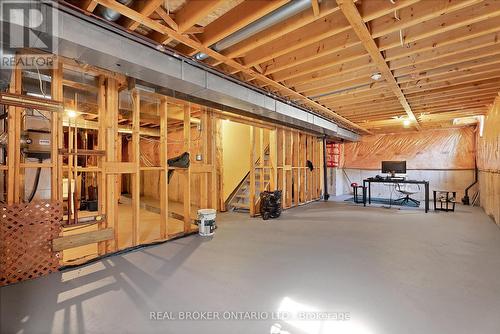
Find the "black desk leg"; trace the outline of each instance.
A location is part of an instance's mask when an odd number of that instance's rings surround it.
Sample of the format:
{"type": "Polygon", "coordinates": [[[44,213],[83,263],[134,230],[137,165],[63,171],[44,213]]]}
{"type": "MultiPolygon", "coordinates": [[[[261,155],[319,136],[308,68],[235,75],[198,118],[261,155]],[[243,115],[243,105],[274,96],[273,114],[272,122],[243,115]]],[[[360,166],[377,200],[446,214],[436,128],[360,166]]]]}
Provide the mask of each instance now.
{"type": "Polygon", "coordinates": [[[368,182],[368,203],[371,204],[371,182],[368,182]]]}
{"type": "Polygon", "coordinates": [[[363,196],[363,203],[366,208],[366,183],[367,182],[363,181],[363,190],[362,188],[363,196]]]}
{"type": "Polygon", "coordinates": [[[427,213],[429,210],[429,183],[427,183],[429,182],[425,183],[425,212],[427,213]]]}

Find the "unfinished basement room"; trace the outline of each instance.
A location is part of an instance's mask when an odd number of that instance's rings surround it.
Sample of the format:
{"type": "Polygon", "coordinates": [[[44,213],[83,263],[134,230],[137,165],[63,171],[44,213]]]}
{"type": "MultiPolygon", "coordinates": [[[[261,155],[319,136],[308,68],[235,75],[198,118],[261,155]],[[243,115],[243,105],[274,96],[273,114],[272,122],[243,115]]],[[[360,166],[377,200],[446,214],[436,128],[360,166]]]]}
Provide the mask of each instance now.
{"type": "Polygon", "coordinates": [[[500,334],[500,0],[0,0],[0,334],[227,333],[270,334],[500,334]]]}

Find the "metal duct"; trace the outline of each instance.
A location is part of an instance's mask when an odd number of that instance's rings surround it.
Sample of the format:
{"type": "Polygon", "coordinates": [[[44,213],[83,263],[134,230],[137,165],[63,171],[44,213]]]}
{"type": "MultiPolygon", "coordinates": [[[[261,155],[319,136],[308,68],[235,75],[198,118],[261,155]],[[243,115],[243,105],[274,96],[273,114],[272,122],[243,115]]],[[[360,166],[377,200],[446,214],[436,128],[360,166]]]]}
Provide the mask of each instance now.
{"type": "MultiPolygon", "coordinates": [[[[228,48],[258,33],[303,11],[311,6],[311,0],[294,0],[288,4],[274,11],[254,22],[239,30],[223,39],[212,46],[212,49],[216,51],[220,51],[228,48]]],[[[195,54],[195,59],[202,60],[208,58],[208,55],[201,53],[195,54]]]]}
{"type": "MultiPolygon", "coordinates": [[[[96,14],[97,14],[105,19],[109,21],[113,21],[113,22],[117,20],[121,17],[121,14],[116,11],[113,10],[101,5],[100,4],[96,10],[96,14]]],[[[128,7],[132,4],[133,0],[116,0],[120,3],[128,7]]]]}

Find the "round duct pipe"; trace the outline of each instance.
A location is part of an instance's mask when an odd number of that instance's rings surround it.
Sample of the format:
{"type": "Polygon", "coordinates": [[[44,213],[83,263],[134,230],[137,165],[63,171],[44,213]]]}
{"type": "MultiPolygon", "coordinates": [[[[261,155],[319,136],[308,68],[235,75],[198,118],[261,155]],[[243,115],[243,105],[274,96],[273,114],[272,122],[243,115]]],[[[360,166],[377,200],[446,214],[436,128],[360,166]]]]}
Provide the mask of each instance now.
{"type": "MultiPolygon", "coordinates": [[[[113,10],[108,8],[101,5],[100,4],[96,10],[96,14],[100,16],[109,21],[113,22],[117,20],[121,17],[121,14],[116,11],[113,10]]],[[[128,7],[132,4],[133,0],[116,0],[120,3],[128,7]]]]}
{"type": "MultiPolygon", "coordinates": [[[[279,8],[241,29],[226,37],[212,46],[212,49],[218,52],[228,48],[262,31],[299,13],[311,7],[311,0],[295,0],[286,5],[279,8]]],[[[198,53],[194,56],[196,60],[203,60],[209,57],[204,53],[198,53]]]]}

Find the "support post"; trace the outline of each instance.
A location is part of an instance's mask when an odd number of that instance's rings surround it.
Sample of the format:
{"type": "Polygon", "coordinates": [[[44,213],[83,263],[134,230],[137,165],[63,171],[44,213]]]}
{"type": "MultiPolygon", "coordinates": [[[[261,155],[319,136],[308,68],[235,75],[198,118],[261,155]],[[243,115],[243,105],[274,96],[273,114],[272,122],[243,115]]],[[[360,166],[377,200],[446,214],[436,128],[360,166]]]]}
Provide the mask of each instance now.
{"type": "MultiPolygon", "coordinates": [[[[191,167],[190,167],[183,171],[184,176],[183,203],[184,228],[184,232],[187,233],[191,231],[191,220],[190,216],[191,206],[191,167]]],[[[191,140],[191,103],[187,103],[184,107],[183,131],[184,139],[184,151],[190,153],[190,160],[191,158],[191,152],[190,148],[191,140]]]]}
{"type": "MultiPolygon", "coordinates": [[[[54,111],[51,115],[51,133],[52,137],[51,146],[51,197],[53,201],[62,200],[62,175],[62,168],[59,174],[59,166],[62,166],[62,156],[59,162],[59,137],[62,136],[62,127],[59,127],[59,120],[62,116],[55,112],[54,111]]],[[[59,58],[56,58],[56,67],[52,70],[51,93],[52,100],[63,101],[63,94],[62,77],[63,73],[62,62],[59,58]]]]}
{"type": "MultiPolygon", "coordinates": [[[[102,74],[98,78],[98,94],[97,98],[98,108],[98,150],[106,150],[106,83],[106,79],[102,74]]],[[[99,214],[104,215],[107,213],[106,208],[106,173],[104,173],[104,157],[99,156],[97,165],[100,171],[98,175],[97,188],[99,214]]],[[[98,254],[103,256],[106,252],[106,241],[102,241],[98,243],[98,254]]],[[[107,227],[107,218],[103,220],[105,221],[98,224],[98,229],[101,230],[107,227]]],[[[62,131],[62,125],[59,129],[62,131]]]]}
{"type": "MultiPolygon", "coordinates": [[[[105,117],[106,139],[106,162],[117,162],[118,121],[118,88],[116,78],[109,77],[111,78],[107,78],[106,87],[106,108],[105,117]]],[[[118,250],[118,218],[117,214],[118,210],[118,201],[120,194],[117,190],[117,182],[119,175],[115,174],[108,174],[106,177],[106,210],[107,216],[106,223],[107,227],[113,228],[114,232],[113,242],[107,242],[107,252],[112,252],[118,250]]]]}
{"type": "Polygon", "coordinates": [[[133,214],[132,227],[132,242],[134,246],[140,244],[140,185],[141,181],[140,162],[140,121],[141,99],[139,91],[135,90],[132,93],[133,108],[132,113],[132,157],[135,168],[131,176],[132,180],[132,210],[133,214]]]}
{"type": "Polygon", "coordinates": [[[270,191],[273,191],[277,189],[277,130],[275,129],[273,130],[269,130],[269,142],[270,154],[269,158],[270,166],[270,191]]]}
{"type": "MultiPolygon", "coordinates": [[[[20,154],[20,133],[21,119],[20,114],[22,109],[18,107],[9,106],[8,121],[8,164],[7,201],[9,205],[20,202],[19,186],[20,154]]],[[[22,81],[21,68],[17,65],[12,74],[9,91],[10,93],[21,94],[22,86],[22,81]]]]}
{"type": "Polygon", "coordinates": [[[253,126],[250,126],[250,164],[249,168],[250,178],[249,203],[250,216],[255,216],[256,212],[255,203],[255,150],[255,141],[257,129],[253,126]]]}
{"type": "Polygon", "coordinates": [[[168,209],[169,205],[168,194],[168,161],[167,128],[168,102],[167,97],[161,99],[160,106],[160,165],[162,169],[160,171],[160,212],[161,216],[160,223],[160,238],[165,240],[168,236],[168,222],[169,218],[168,209]]]}

